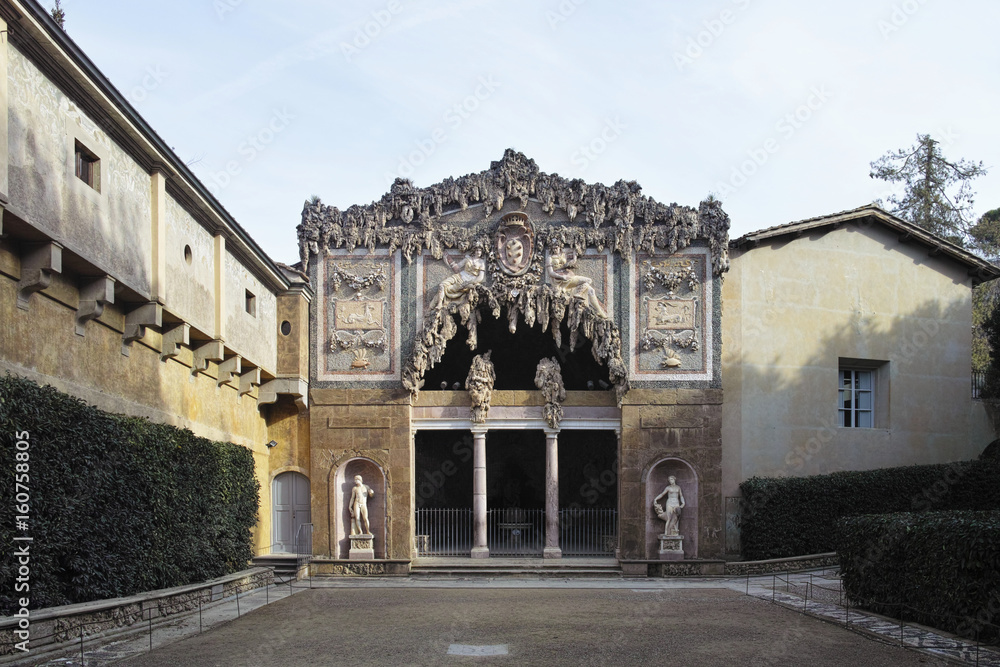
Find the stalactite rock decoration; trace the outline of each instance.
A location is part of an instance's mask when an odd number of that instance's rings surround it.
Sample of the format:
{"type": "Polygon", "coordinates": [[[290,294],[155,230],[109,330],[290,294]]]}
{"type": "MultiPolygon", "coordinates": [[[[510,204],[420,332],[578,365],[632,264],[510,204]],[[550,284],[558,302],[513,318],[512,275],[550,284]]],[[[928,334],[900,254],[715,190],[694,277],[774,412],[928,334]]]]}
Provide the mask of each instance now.
{"type": "Polygon", "coordinates": [[[487,351],[485,354],[474,356],[466,381],[465,386],[471,397],[471,416],[473,423],[484,424],[488,416],[493,387],[496,379],[494,366],[490,360],[491,351],[487,351]]]}
{"type": "Polygon", "coordinates": [[[517,199],[523,209],[531,198],[540,202],[543,211],[550,215],[561,208],[572,223],[581,217],[584,224],[537,231],[548,248],[562,243],[582,254],[587,247],[610,248],[627,261],[638,249],[661,249],[673,253],[688,246],[695,240],[706,240],[712,252],[713,275],[721,275],[728,267],[728,237],[729,219],[717,200],[709,198],[696,209],[675,204],[665,205],[643,195],[637,183],[621,180],[611,186],[587,183],[541,172],[534,161],[509,148],[500,161],[492,163],[490,170],[444,181],[425,188],[417,188],[407,179],[397,179],[381,199],[365,206],[355,205],[344,210],[324,205],[317,197],[306,202],[297,231],[303,270],[307,272],[312,256],[320,256],[327,248],[365,248],[388,247],[392,252],[399,248],[408,261],[427,248],[438,258],[443,248],[467,249],[481,230],[450,227],[440,220],[443,213],[481,203],[486,219],[509,199],[517,199]]]}
{"type": "Polygon", "coordinates": [[[546,402],[544,408],[544,418],[551,429],[558,429],[563,415],[562,403],[566,400],[566,392],[561,374],[560,366],[556,357],[541,359],[537,366],[534,382],[537,388],[541,390],[546,402]]]}

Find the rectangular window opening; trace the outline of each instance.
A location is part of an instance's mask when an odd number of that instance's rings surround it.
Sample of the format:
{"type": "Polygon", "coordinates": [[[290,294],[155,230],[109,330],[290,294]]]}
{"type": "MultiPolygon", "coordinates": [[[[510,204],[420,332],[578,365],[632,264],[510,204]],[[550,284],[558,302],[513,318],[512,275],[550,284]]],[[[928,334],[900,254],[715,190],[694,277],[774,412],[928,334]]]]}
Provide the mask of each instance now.
{"type": "Polygon", "coordinates": [[[847,359],[841,358],[839,366],[838,401],[838,425],[847,428],[888,428],[888,363],[869,360],[847,359]]]}
{"type": "Polygon", "coordinates": [[[78,141],[75,141],[75,173],[77,177],[99,193],[100,191],[100,159],[78,141]]]}
{"type": "Polygon", "coordinates": [[[256,317],[256,298],[254,294],[247,289],[245,292],[245,308],[246,312],[252,316],[256,317]]]}

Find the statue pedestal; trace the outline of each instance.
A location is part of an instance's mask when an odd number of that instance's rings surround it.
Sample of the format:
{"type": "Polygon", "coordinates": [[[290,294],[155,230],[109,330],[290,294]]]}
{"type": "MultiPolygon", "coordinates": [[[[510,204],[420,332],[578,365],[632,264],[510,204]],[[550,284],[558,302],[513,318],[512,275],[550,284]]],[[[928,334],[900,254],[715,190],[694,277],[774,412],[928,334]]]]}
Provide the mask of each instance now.
{"type": "Polygon", "coordinates": [[[349,536],[350,542],[350,548],[348,556],[349,559],[374,560],[373,534],[358,534],[349,536]]]}
{"type": "Polygon", "coordinates": [[[679,535],[668,535],[664,534],[659,536],[659,560],[684,560],[683,542],[683,536],[679,535]]]}

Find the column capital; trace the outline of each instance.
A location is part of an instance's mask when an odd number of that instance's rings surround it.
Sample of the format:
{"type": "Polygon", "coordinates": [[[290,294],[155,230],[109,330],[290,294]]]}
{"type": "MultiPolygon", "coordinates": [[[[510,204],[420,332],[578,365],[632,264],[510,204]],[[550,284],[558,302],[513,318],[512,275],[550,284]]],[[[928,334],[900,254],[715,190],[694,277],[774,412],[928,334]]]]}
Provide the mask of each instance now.
{"type": "Polygon", "coordinates": [[[473,425],[470,430],[475,435],[482,434],[486,434],[489,430],[488,426],[482,425],[473,425]]]}
{"type": "Polygon", "coordinates": [[[545,427],[547,428],[543,428],[543,432],[545,433],[546,437],[557,437],[560,433],[562,429],[556,429],[545,427]]]}

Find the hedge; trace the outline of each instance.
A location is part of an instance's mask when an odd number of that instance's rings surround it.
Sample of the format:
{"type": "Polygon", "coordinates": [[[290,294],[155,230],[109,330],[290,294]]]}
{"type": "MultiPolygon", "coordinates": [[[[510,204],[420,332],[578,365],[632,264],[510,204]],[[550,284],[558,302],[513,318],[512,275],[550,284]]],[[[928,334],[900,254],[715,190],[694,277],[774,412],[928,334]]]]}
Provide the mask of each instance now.
{"type": "MultiPolygon", "coordinates": [[[[105,413],[61,392],[9,374],[0,379],[0,544],[30,545],[30,609],[130,595],[149,590],[193,583],[244,569],[252,555],[251,528],[257,521],[259,488],[251,452],[242,446],[199,438],[189,431],[139,418],[105,413]],[[15,494],[26,490],[16,487],[16,463],[27,464],[28,530],[19,530],[15,524],[15,494]],[[14,542],[14,536],[31,536],[32,542],[14,542]],[[25,450],[29,461],[15,460],[25,450]]],[[[0,614],[12,611],[15,592],[16,563],[9,557],[0,562],[0,614]]]]}
{"type": "Polygon", "coordinates": [[[852,603],[882,614],[935,627],[971,638],[995,642],[1000,636],[1000,511],[984,512],[951,511],[868,515],[845,518],[838,522],[837,539],[843,588],[852,603]]]}
{"type": "Polygon", "coordinates": [[[747,560],[788,557],[835,551],[834,528],[838,518],[859,514],[938,510],[1000,510],[1000,463],[988,459],[947,464],[916,466],[836,473],[809,477],[766,478],[752,477],[740,485],[743,497],[743,514],[741,524],[741,554],[747,560]]]}

